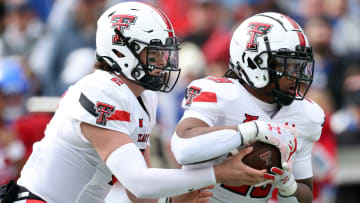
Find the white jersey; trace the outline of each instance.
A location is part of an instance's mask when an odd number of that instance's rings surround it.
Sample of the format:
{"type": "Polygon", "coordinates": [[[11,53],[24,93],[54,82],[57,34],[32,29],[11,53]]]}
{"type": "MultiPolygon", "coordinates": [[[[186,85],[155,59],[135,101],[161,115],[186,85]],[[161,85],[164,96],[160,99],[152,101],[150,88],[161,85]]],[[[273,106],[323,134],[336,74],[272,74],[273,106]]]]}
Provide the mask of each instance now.
{"type": "MultiPolygon", "coordinates": [[[[229,126],[253,120],[258,120],[269,121],[291,126],[297,130],[298,134],[297,138],[298,144],[298,148],[294,156],[293,168],[293,172],[295,179],[303,179],[312,177],[311,154],[313,143],[319,139],[324,121],[324,112],[317,104],[310,100],[306,99],[302,101],[295,100],[291,105],[282,107],[276,114],[270,117],[266,111],[259,106],[259,100],[250,94],[237,80],[220,77],[209,77],[197,80],[188,85],[185,98],[182,104],[185,111],[182,119],[191,117],[199,119],[207,123],[210,127],[219,126],[229,126]]],[[[220,184],[213,189],[214,195],[210,202],[266,202],[271,198],[274,187],[270,184],[260,187],[247,186],[237,187],[232,187],[220,184]]]]}
{"type": "Polygon", "coordinates": [[[85,77],[69,88],[60,101],[56,112],[46,129],[44,139],[34,145],[32,154],[23,169],[18,184],[24,186],[50,203],[98,203],[103,202],[111,186],[112,176],[111,172],[101,159],[93,147],[80,131],[80,123],[84,122],[98,127],[121,132],[129,135],[140,150],[144,150],[149,143],[149,135],[155,124],[156,115],[157,97],[156,93],[145,90],[141,96],[142,105],[124,82],[114,75],[97,69],[95,72],[85,77]],[[145,106],[146,112],[142,106],[145,106]]]}

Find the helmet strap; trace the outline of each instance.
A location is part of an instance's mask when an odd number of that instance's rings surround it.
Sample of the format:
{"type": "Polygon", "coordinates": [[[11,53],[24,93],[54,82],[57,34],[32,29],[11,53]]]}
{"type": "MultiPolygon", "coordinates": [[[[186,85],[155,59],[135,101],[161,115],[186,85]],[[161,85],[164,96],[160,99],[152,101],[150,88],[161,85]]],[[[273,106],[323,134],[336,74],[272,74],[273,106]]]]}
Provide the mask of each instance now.
{"type": "Polygon", "coordinates": [[[273,96],[274,100],[278,105],[283,106],[287,106],[291,104],[294,100],[294,98],[293,96],[283,92],[284,91],[281,91],[279,83],[279,77],[274,74],[276,73],[272,73],[271,79],[270,82],[271,83],[275,84],[275,88],[271,88],[272,98],[273,96]]]}

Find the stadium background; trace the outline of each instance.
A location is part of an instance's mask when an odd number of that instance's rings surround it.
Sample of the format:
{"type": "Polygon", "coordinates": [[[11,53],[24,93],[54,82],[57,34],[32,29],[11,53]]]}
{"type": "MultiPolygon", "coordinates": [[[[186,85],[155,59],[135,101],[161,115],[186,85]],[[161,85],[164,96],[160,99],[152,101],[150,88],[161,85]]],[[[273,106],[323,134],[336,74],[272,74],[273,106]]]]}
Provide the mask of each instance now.
{"type": "MultiPolygon", "coordinates": [[[[256,13],[268,11],[281,12],[295,19],[304,29],[313,48],[315,56],[315,75],[314,82],[308,97],[321,105],[327,114],[327,118],[321,139],[313,148],[313,165],[315,185],[314,192],[314,202],[360,202],[360,164],[358,160],[360,154],[360,0],[354,0],[156,0],[150,2],[159,6],[170,18],[177,34],[181,40],[180,65],[182,69],[181,79],[174,91],[169,94],[159,94],[158,123],[151,136],[153,166],[170,167],[178,167],[170,153],[169,142],[173,130],[182,113],[180,103],[184,93],[184,88],[191,80],[208,75],[222,76],[227,67],[229,58],[228,49],[232,30],[246,18],[256,13]]],[[[57,105],[57,101],[68,86],[74,83],[83,76],[91,72],[94,63],[96,20],[104,9],[122,0],[0,0],[0,184],[17,177],[19,171],[31,152],[32,144],[43,137],[43,131],[57,105]]]]}

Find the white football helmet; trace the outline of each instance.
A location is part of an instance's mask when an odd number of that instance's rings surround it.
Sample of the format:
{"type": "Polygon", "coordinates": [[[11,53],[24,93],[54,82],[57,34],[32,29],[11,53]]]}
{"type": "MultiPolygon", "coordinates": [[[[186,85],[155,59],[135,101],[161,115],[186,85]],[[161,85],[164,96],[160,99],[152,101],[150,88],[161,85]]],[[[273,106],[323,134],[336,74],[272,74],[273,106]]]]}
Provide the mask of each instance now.
{"type": "Polygon", "coordinates": [[[253,88],[261,88],[265,87],[270,83],[275,83],[276,88],[272,88],[272,95],[275,101],[281,105],[290,105],[294,99],[298,100],[302,100],[305,96],[312,82],[314,65],[312,50],[302,29],[294,20],[287,16],[279,13],[269,12],[258,14],[247,19],[236,29],[232,37],[230,47],[230,69],[240,78],[253,88]],[[292,92],[284,92],[279,89],[278,79],[285,76],[297,80],[292,92]]]}
{"type": "Polygon", "coordinates": [[[173,89],[178,79],[180,72],[178,65],[178,56],[179,44],[170,21],[164,13],[148,4],[137,2],[125,2],[114,5],[104,12],[97,22],[96,46],[97,60],[107,62],[112,70],[122,75],[133,82],[144,87],[144,88],[156,91],[168,92],[173,89]],[[147,55],[145,63],[141,62],[139,55],[146,47],[147,55]],[[155,69],[161,69],[161,75],[156,76],[149,73],[155,69]]]}

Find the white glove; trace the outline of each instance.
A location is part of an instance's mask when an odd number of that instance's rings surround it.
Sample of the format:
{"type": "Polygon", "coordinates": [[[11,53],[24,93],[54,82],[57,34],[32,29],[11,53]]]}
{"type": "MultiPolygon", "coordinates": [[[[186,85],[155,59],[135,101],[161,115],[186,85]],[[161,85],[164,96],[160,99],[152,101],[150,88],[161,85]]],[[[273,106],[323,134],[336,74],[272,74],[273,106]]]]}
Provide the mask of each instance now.
{"type": "Polygon", "coordinates": [[[287,163],[295,152],[297,148],[296,133],[295,129],[288,126],[278,124],[270,122],[259,121],[254,121],[243,123],[238,125],[238,131],[241,137],[242,141],[242,145],[255,141],[259,141],[270,144],[275,146],[279,149],[281,156],[282,167],[285,168],[288,163],[287,163]]]}
{"type": "Polygon", "coordinates": [[[292,173],[291,174],[291,170],[287,169],[283,170],[276,167],[272,167],[271,170],[274,174],[266,174],[269,176],[273,176],[273,182],[272,182],[275,187],[278,188],[279,194],[286,197],[289,196],[293,195],[296,192],[297,188],[297,183],[292,173]]]}

